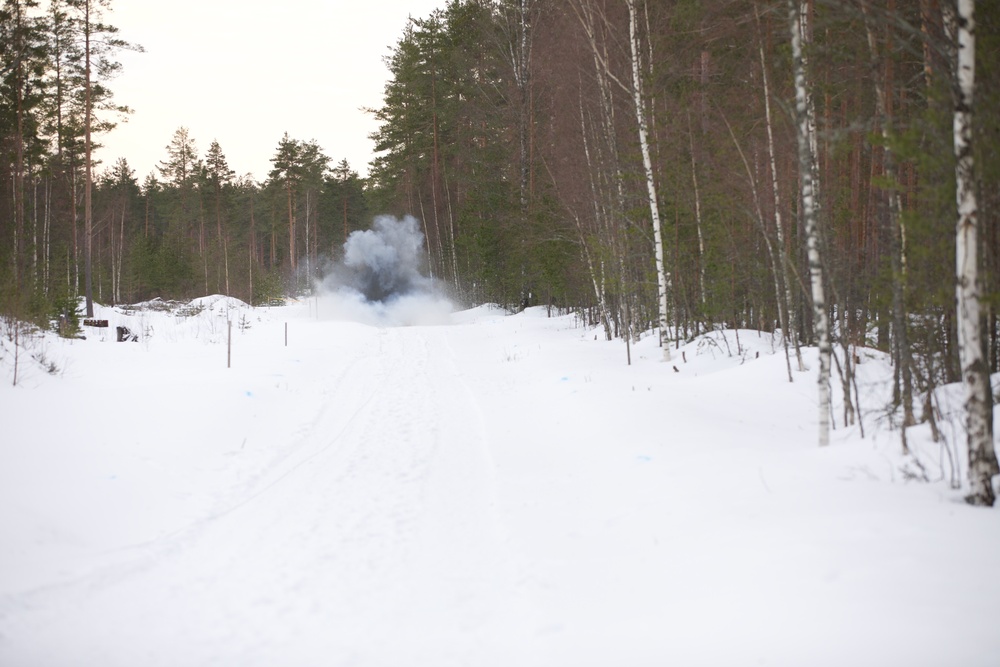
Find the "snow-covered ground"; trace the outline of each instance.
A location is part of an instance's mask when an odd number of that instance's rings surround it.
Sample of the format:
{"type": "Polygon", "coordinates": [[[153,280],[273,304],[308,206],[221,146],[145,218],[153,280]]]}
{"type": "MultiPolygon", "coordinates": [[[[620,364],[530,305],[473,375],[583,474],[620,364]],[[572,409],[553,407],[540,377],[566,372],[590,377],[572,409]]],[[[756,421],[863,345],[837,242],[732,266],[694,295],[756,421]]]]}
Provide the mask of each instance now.
{"type": "Polygon", "coordinates": [[[1000,511],[969,508],[948,484],[960,429],[956,418],[942,424],[951,449],[931,442],[926,427],[911,429],[910,439],[930,481],[912,481],[916,460],[900,456],[898,436],[883,420],[890,371],[877,353],[861,353],[866,439],[856,427],[836,430],[830,448],[817,448],[815,372],[797,373],[789,384],[781,349],[769,335],[746,331],[713,334],[683,347],[665,364],[652,336],[633,346],[631,367],[624,348],[567,316],[548,317],[544,308],[511,315],[487,306],[448,315],[439,302],[428,319],[383,312],[346,322],[343,304],[325,297],[283,307],[254,309],[224,297],[208,297],[179,311],[98,309],[109,329],[87,328],[87,340],[34,339],[27,350],[56,370],[20,357],[18,387],[11,386],[12,348],[6,339],[0,372],[0,665],[12,667],[133,666],[583,667],[688,665],[983,666],[1000,664],[1000,511]],[[118,324],[139,332],[140,342],[115,342],[118,324]],[[232,322],[231,368],[227,368],[227,321],[232,322]]]}

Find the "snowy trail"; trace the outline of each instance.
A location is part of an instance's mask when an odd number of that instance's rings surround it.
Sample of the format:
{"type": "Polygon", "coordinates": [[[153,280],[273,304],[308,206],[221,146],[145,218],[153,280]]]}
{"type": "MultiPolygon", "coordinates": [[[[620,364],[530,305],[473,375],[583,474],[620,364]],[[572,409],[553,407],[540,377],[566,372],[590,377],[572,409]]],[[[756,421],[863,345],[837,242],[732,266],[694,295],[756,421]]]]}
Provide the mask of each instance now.
{"type": "Polygon", "coordinates": [[[408,659],[435,665],[463,664],[468,655],[492,655],[496,665],[507,664],[502,643],[526,629],[496,508],[482,409],[459,379],[445,332],[415,329],[380,329],[324,389],[322,408],[297,430],[299,440],[267,473],[216,505],[222,508],[167,539],[139,548],[139,553],[72,582],[33,592],[20,598],[18,624],[25,623],[21,640],[31,653],[12,656],[17,665],[59,664],[69,652],[79,664],[125,665],[226,664],[255,665],[294,664],[397,664],[408,659]],[[59,642],[45,640],[52,628],[59,628],[59,642]]]}
{"type": "MultiPolygon", "coordinates": [[[[601,341],[571,316],[547,318],[542,308],[511,316],[486,308],[455,314],[450,325],[394,328],[328,321],[304,305],[258,313],[234,345],[234,368],[225,369],[223,328],[216,320],[156,321],[165,334],[146,344],[66,343],[75,363],[65,378],[38,381],[38,389],[3,390],[1,406],[13,437],[0,450],[0,667],[260,666],[387,667],[574,667],[765,664],[775,666],[992,665],[999,648],[995,555],[1000,549],[1000,512],[968,509],[945,483],[905,483],[895,433],[861,441],[855,429],[840,429],[825,451],[814,445],[815,389],[811,374],[791,384],[769,337],[745,331],[740,343],[688,345],[675,368],[662,363],[653,336],[639,342],[627,367],[621,345],[601,341]],[[108,405],[97,400],[113,394],[116,421],[80,429],[108,405]],[[48,402],[63,405],[64,418],[39,429],[48,402]],[[149,429],[134,428],[135,415],[152,415],[149,429]],[[291,344],[281,345],[285,319],[291,323],[291,344]]],[[[911,442],[929,465],[941,450],[914,429],[911,442]]],[[[863,366],[875,391],[891,370],[873,362],[863,366]]]]}

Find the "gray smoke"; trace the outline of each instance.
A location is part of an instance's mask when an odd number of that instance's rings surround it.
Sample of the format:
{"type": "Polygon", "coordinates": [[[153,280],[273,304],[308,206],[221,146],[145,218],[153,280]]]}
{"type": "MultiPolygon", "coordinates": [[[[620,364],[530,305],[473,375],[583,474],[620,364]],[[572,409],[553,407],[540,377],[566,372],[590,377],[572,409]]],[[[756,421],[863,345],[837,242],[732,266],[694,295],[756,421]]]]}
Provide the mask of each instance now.
{"type": "Polygon", "coordinates": [[[371,230],[351,232],[344,246],[343,261],[329,266],[319,291],[322,296],[321,312],[331,317],[378,325],[419,324],[441,323],[447,320],[455,306],[443,295],[438,284],[422,272],[426,252],[419,222],[410,215],[400,219],[390,216],[379,216],[374,219],[371,230]]]}
{"type": "Polygon", "coordinates": [[[398,220],[390,216],[375,217],[371,230],[352,232],[344,245],[343,273],[344,285],[354,289],[364,296],[367,301],[383,303],[398,297],[418,292],[430,291],[430,280],[421,274],[423,237],[417,220],[410,216],[398,220]]]}

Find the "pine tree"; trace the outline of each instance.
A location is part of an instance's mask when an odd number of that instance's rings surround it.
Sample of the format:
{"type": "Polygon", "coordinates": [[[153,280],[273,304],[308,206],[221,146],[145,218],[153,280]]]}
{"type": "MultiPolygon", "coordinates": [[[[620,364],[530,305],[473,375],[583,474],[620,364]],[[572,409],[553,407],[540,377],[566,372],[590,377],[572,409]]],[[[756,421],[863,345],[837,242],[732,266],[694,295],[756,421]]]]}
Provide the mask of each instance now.
{"type": "Polygon", "coordinates": [[[166,148],[167,158],[159,163],[158,170],[167,182],[177,187],[183,187],[191,185],[196,174],[198,157],[196,145],[187,128],[182,126],[177,129],[166,148]]]}
{"type": "Polygon", "coordinates": [[[223,201],[224,189],[232,182],[235,172],[229,168],[227,161],[218,142],[213,140],[206,155],[205,162],[208,177],[214,196],[214,206],[216,222],[217,241],[219,254],[222,259],[221,267],[224,279],[224,291],[225,295],[230,295],[228,238],[223,229],[224,208],[223,201]]]}
{"type": "Polygon", "coordinates": [[[88,317],[93,317],[92,260],[93,232],[92,206],[94,133],[107,132],[115,126],[113,121],[96,119],[95,112],[109,107],[120,113],[129,113],[127,107],[110,106],[111,92],[102,83],[113,76],[120,68],[120,64],[114,60],[115,54],[122,49],[142,49],[117,38],[118,29],[101,21],[104,11],[109,10],[111,5],[110,0],[67,0],[67,5],[77,11],[76,23],[83,42],[83,98],[84,134],[84,206],[85,228],[84,234],[86,311],[88,317]]]}
{"type": "Polygon", "coordinates": [[[30,246],[26,226],[26,185],[32,145],[37,137],[38,112],[41,99],[38,93],[43,69],[45,44],[40,22],[33,12],[37,5],[36,0],[6,0],[0,13],[0,47],[3,58],[2,78],[0,92],[0,130],[5,170],[11,199],[0,226],[5,243],[11,254],[6,264],[12,272],[15,298],[23,297],[23,291],[30,286],[27,260],[30,246]]]}
{"type": "Polygon", "coordinates": [[[286,197],[289,247],[289,258],[290,276],[295,277],[297,259],[295,243],[296,231],[296,219],[295,212],[297,204],[298,184],[302,177],[300,159],[302,146],[300,141],[291,139],[286,131],[280,140],[275,155],[270,159],[274,166],[269,175],[271,181],[279,183],[285,192],[286,197]]]}

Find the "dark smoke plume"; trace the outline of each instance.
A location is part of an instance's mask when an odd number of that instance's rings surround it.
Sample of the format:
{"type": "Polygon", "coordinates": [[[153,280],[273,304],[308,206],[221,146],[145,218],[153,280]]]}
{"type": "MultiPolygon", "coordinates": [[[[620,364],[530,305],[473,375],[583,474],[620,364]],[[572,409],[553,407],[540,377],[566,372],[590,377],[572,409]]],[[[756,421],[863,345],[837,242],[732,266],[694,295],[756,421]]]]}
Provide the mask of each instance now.
{"type": "Polygon", "coordinates": [[[339,319],[346,319],[372,324],[425,324],[445,322],[455,307],[442,293],[437,283],[422,273],[425,255],[424,238],[418,221],[409,215],[400,220],[390,216],[377,216],[370,230],[352,232],[344,245],[344,260],[330,266],[319,290],[323,296],[327,313],[339,319]]]}
{"type": "Polygon", "coordinates": [[[361,293],[369,302],[385,302],[395,297],[431,290],[430,282],[420,271],[424,238],[417,220],[409,216],[399,220],[389,216],[380,216],[375,219],[371,230],[353,232],[348,238],[344,246],[344,284],[361,293]]]}

